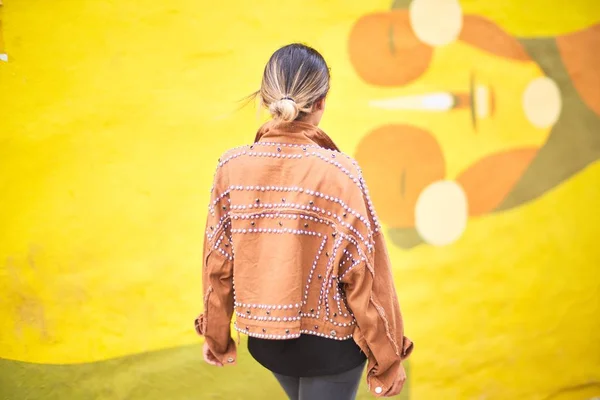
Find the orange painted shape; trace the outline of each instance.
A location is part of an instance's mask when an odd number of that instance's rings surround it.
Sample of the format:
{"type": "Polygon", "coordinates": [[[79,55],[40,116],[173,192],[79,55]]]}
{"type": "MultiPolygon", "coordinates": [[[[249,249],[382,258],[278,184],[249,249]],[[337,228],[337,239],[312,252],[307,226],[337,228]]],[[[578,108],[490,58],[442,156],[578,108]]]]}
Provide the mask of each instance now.
{"type": "Polygon", "coordinates": [[[467,194],[470,216],[478,216],[493,211],[502,201],[521,177],[537,153],[538,148],[523,148],[499,153],[488,156],[480,160],[464,171],[457,179],[467,194]]]}
{"type": "Polygon", "coordinates": [[[503,30],[493,22],[483,17],[475,15],[464,15],[463,28],[459,37],[460,40],[487,52],[494,54],[498,56],[519,61],[529,61],[530,58],[519,41],[503,30]]]}
{"type": "Polygon", "coordinates": [[[572,80],[575,87],[585,103],[600,117],[600,23],[579,32],[574,33],[557,38],[556,41],[564,64],[572,80]]]}
{"type": "Polygon", "coordinates": [[[414,80],[424,73],[430,62],[434,50],[427,45],[420,42],[411,29],[408,13],[405,9],[392,11],[370,14],[359,19],[353,27],[349,37],[349,54],[351,62],[359,76],[368,83],[376,85],[389,86],[404,85],[414,80]]]}
{"type": "Polygon", "coordinates": [[[369,134],[359,143],[356,154],[356,158],[362,169],[380,218],[389,227],[395,228],[414,227],[414,210],[417,199],[423,189],[432,182],[442,179],[445,175],[445,163],[441,149],[435,138],[428,132],[412,126],[404,125],[388,125],[377,128],[369,134]]]}

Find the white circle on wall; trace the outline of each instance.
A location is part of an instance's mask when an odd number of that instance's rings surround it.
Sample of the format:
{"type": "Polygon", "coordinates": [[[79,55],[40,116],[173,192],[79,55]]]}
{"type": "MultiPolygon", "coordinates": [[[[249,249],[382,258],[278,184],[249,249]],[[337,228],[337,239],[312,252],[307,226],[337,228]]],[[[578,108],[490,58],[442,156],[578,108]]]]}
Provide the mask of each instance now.
{"type": "Polygon", "coordinates": [[[560,115],[562,107],[562,99],[559,87],[554,80],[547,77],[540,77],[529,83],[523,94],[523,108],[526,116],[532,125],[538,128],[546,128],[554,125],[557,121],[560,115]]]}
{"type": "Polygon", "coordinates": [[[468,217],[468,208],[467,197],[462,187],[457,183],[453,181],[438,181],[429,185],[422,191],[417,200],[415,208],[415,221],[416,229],[423,240],[432,245],[438,246],[442,246],[450,244],[460,238],[466,228],[468,217]]]}
{"type": "Polygon", "coordinates": [[[457,39],[462,29],[463,23],[463,16],[462,9],[458,0],[413,0],[409,6],[409,16],[412,29],[419,40],[431,46],[441,46],[451,43],[457,39]]]}

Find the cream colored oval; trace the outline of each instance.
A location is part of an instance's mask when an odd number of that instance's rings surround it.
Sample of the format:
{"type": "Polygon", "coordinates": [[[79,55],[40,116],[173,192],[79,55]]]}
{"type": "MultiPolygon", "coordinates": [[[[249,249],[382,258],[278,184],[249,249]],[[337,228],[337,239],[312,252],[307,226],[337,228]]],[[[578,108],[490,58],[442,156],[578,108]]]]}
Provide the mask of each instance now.
{"type": "Polygon", "coordinates": [[[554,125],[557,121],[560,115],[562,107],[562,100],[560,90],[555,81],[547,77],[541,77],[530,82],[523,94],[523,107],[526,117],[532,125],[538,128],[546,128],[554,125]]]}
{"type": "Polygon", "coordinates": [[[442,246],[447,245],[457,240],[463,233],[466,228],[468,216],[468,207],[466,194],[462,188],[458,183],[451,181],[438,181],[431,184],[424,189],[419,196],[415,208],[415,223],[417,231],[423,240],[430,244],[437,246],[442,246]]]}
{"type": "Polygon", "coordinates": [[[461,31],[463,22],[463,16],[461,6],[457,0],[414,0],[410,3],[409,10],[409,16],[412,29],[416,36],[423,42],[431,46],[441,46],[451,43],[457,39],[461,31]]]}

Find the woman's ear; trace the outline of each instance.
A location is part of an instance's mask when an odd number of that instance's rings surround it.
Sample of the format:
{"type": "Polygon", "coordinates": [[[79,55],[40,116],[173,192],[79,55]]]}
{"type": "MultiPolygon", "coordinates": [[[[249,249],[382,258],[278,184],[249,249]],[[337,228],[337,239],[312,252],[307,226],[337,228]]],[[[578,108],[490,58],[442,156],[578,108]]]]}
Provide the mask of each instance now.
{"type": "Polygon", "coordinates": [[[325,102],[326,98],[324,97],[316,101],[315,102],[313,106],[313,112],[323,110],[325,106],[325,102]]]}

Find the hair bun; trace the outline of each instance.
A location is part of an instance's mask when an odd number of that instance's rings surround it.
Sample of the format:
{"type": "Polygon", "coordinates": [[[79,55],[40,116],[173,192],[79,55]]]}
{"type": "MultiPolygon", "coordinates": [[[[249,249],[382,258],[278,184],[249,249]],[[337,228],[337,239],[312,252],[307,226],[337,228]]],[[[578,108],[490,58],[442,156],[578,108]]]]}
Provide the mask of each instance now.
{"type": "Polygon", "coordinates": [[[292,121],[296,119],[299,114],[299,110],[298,106],[293,99],[287,97],[286,97],[274,102],[269,106],[269,110],[274,119],[278,119],[284,121],[292,121]]]}

